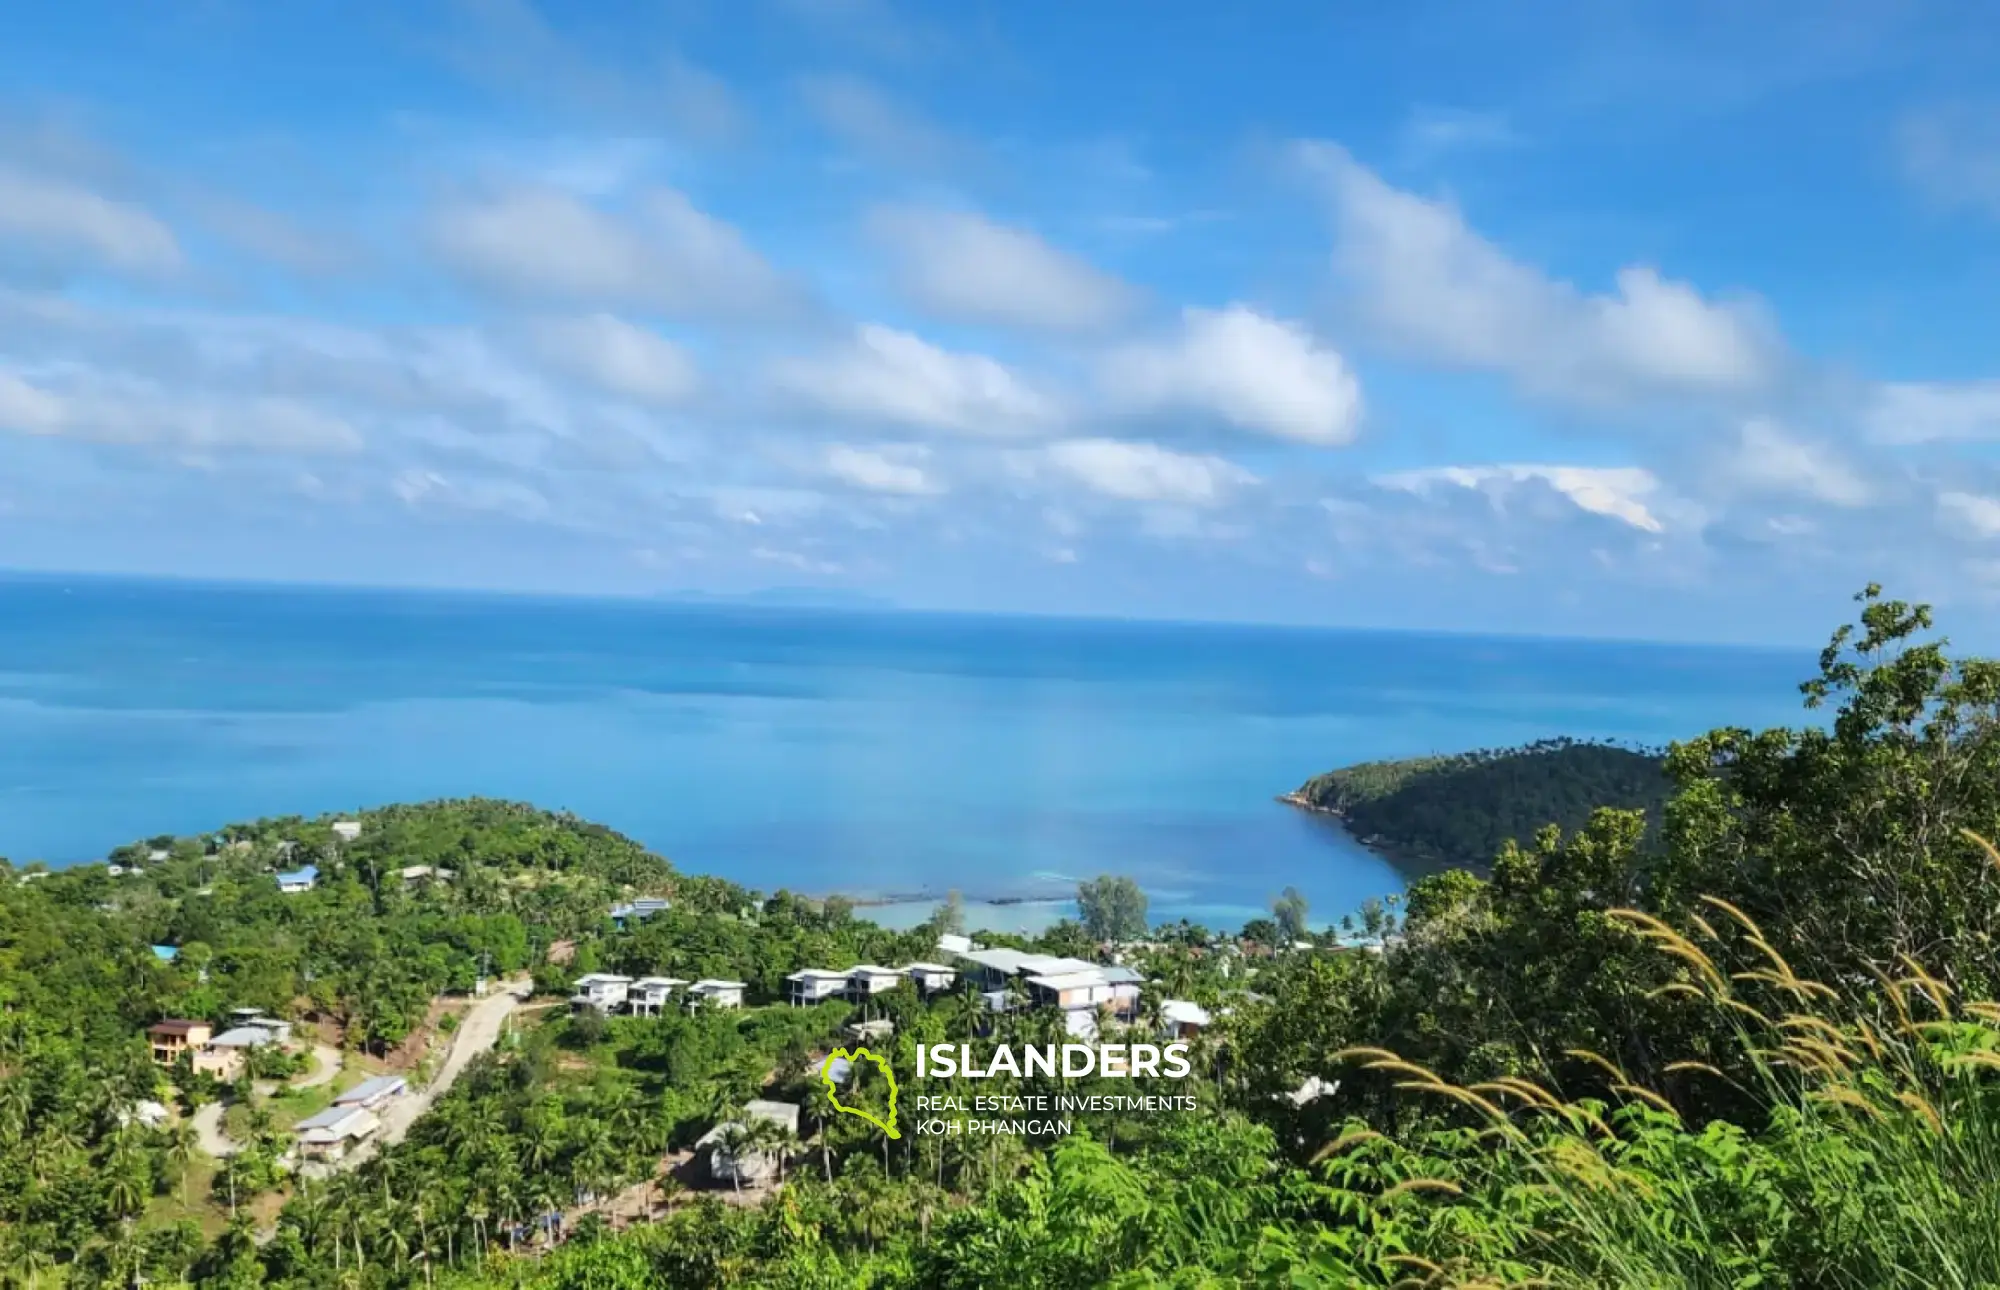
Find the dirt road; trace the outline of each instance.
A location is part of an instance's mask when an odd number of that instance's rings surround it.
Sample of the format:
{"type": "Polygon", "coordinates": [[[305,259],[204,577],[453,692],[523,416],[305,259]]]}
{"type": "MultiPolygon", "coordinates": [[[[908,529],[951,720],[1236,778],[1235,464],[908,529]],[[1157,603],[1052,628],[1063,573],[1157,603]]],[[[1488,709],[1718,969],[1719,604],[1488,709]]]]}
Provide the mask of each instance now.
{"type": "Polygon", "coordinates": [[[221,1120],[225,1108],[221,1102],[212,1102],[199,1107],[190,1119],[197,1134],[200,1148],[207,1155],[218,1161],[236,1152],[236,1145],[221,1131],[221,1120]]]}
{"type": "Polygon", "coordinates": [[[372,1154],[376,1143],[398,1143],[409,1129],[454,1082],[469,1062],[495,1045],[508,1015],[532,992],[529,981],[502,982],[497,992],[474,1004],[461,1018],[443,1062],[428,1086],[393,1100],[380,1113],[381,1129],[366,1147],[346,1159],[352,1162],[372,1154]]]}

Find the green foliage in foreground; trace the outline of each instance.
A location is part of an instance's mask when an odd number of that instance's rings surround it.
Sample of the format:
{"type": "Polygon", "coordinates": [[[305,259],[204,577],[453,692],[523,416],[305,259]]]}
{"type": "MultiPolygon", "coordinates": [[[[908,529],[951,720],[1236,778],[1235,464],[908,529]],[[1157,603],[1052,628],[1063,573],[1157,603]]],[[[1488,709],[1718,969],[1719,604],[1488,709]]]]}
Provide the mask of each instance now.
{"type": "Polygon", "coordinates": [[[1597,808],[1643,809],[1656,820],[1672,789],[1659,754],[1606,744],[1561,739],[1539,742],[1519,748],[1360,764],[1315,776],[1297,790],[1297,797],[1316,808],[1337,812],[1353,833],[1415,873],[1454,867],[1484,872],[1509,839],[1526,839],[1551,823],[1569,832],[1581,828],[1597,808]]]}

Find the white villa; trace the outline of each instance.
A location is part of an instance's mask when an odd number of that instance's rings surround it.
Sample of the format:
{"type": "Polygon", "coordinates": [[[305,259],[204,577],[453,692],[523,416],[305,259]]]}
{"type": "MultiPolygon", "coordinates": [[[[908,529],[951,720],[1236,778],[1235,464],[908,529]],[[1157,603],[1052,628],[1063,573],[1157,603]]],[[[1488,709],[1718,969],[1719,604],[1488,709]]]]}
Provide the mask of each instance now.
{"type": "Polygon", "coordinates": [[[956,971],[948,966],[925,962],[916,962],[905,966],[900,970],[913,981],[921,992],[928,994],[950,989],[956,979],[956,971]]]}
{"type": "Polygon", "coordinates": [[[308,864],[296,870],[276,874],[276,880],[279,890],[286,894],[296,894],[312,890],[316,884],[319,872],[316,866],[308,864]]]}
{"type": "Polygon", "coordinates": [[[848,975],[850,995],[859,1001],[893,989],[905,980],[904,974],[899,969],[863,964],[850,969],[848,975]]]}
{"type": "Polygon", "coordinates": [[[1174,1040],[1191,1040],[1211,1024],[1211,1014],[1199,1005],[1189,1001],[1179,1000],[1166,1000],[1161,1005],[1161,1021],[1167,1037],[1174,1040]]]}
{"type": "Polygon", "coordinates": [[[570,1000],[573,1009],[591,1007],[604,1014],[616,1011],[625,1005],[633,982],[632,978],[611,973],[591,973],[577,979],[575,983],[576,992],[570,1000]]]}
{"type": "Polygon", "coordinates": [[[345,842],[353,842],[361,835],[362,825],[359,821],[351,820],[339,820],[332,824],[331,829],[335,836],[345,842]]]}
{"type": "Polygon", "coordinates": [[[848,985],[849,973],[815,968],[806,968],[787,975],[787,1001],[795,1006],[807,1006],[843,995],[848,985]]]}
{"type": "Polygon", "coordinates": [[[742,982],[714,979],[703,979],[690,985],[687,992],[689,1005],[719,1008],[738,1008],[742,1006],[746,984],[742,982]]]}
{"type": "Polygon", "coordinates": [[[609,911],[608,917],[622,929],[667,911],[671,908],[671,902],[664,898],[642,897],[629,902],[616,905],[609,911]]]}
{"type": "Polygon", "coordinates": [[[658,1016],[669,1005],[673,991],[677,988],[690,983],[684,979],[661,976],[647,976],[633,983],[627,997],[627,1006],[632,1014],[638,1016],[658,1016]]]}

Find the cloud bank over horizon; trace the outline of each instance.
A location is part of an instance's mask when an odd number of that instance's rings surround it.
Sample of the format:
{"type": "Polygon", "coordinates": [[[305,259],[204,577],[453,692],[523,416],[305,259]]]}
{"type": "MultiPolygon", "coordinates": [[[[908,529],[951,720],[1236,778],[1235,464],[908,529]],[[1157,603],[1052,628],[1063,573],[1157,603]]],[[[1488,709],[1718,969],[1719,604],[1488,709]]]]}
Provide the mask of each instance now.
{"type": "Polygon", "coordinates": [[[1083,56],[1111,35],[1059,5],[936,12],[892,3],[561,7],[522,0],[433,0],[361,20],[317,3],[277,10],[226,1],[170,15],[83,5],[0,51],[0,520],[0,567],[638,594],[809,585],[922,607],[1767,641],[1816,638],[1867,580],[1948,606],[1977,633],[2000,622],[2000,386],[1986,306],[2000,277],[2000,77],[1959,48],[1950,5],[1857,4],[1837,34],[1802,6],[1778,6],[1746,26],[1718,4],[1626,6],[1612,35],[1559,0],[1522,7],[1504,27],[1440,22],[1441,6],[1244,28],[1201,6],[1117,35],[1117,59],[1083,56]]]}

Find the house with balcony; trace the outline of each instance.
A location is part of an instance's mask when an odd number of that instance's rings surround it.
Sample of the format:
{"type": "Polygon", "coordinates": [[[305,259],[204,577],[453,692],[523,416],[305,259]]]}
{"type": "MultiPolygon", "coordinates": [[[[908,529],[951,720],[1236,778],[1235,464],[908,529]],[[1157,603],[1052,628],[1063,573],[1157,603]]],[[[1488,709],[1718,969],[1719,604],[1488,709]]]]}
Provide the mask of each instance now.
{"type": "Polygon", "coordinates": [[[634,982],[627,996],[627,1009],[633,1016],[659,1016],[669,1006],[674,990],[690,983],[684,979],[661,976],[647,976],[634,982]]]}
{"type": "Polygon", "coordinates": [[[844,995],[849,985],[849,972],[814,968],[806,968],[787,975],[787,1002],[795,1006],[809,1006],[844,995]]]}
{"type": "Polygon", "coordinates": [[[160,1021],[147,1029],[153,1061],[161,1066],[172,1066],[185,1053],[198,1052],[208,1043],[213,1034],[213,1027],[206,1021],[173,1018],[160,1021]]]}
{"type": "Polygon", "coordinates": [[[848,976],[848,996],[858,1002],[866,1000],[895,988],[907,979],[899,969],[865,964],[850,969],[848,976]]]}
{"type": "Polygon", "coordinates": [[[625,976],[607,973],[591,973],[577,979],[570,1001],[573,1012],[587,1007],[606,1014],[617,1011],[625,1005],[633,980],[625,976]]]}

